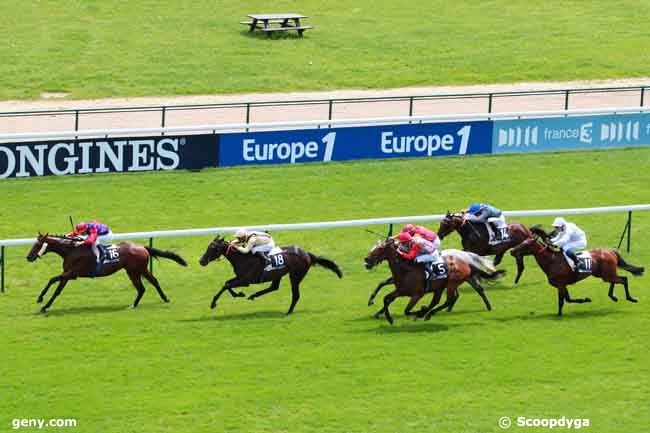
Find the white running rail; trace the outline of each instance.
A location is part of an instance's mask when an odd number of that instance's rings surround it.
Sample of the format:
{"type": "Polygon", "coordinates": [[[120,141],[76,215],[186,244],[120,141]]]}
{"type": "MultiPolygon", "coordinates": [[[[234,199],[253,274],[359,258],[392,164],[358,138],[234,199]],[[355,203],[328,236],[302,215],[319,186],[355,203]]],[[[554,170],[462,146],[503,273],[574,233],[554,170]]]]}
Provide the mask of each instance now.
{"type": "MultiPolygon", "coordinates": [[[[362,219],[340,221],[317,222],[286,224],[245,225],[248,229],[274,231],[297,230],[305,230],[331,228],[340,228],[376,225],[396,224],[414,222],[438,221],[444,218],[444,214],[362,219]]],[[[519,211],[504,211],[504,216],[511,217],[553,216],[566,215],[577,215],[622,212],[645,211],[650,210],[650,204],[564,209],[527,210],[519,211]]],[[[221,227],[197,229],[169,230],[115,234],[113,240],[121,240],[191,236],[224,234],[234,233],[238,227],[230,226],[228,227],[221,227]]],[[[24,238],[22,239],[0,240],[0,246],[9,246],[30,245],[36,241],[32,238],[24,238]]]]}

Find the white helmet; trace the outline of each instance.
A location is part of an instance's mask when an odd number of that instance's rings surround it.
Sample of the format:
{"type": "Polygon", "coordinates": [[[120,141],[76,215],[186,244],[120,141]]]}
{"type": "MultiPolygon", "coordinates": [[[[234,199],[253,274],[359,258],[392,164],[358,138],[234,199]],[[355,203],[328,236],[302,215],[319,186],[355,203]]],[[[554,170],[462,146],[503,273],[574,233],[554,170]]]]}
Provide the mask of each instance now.
{"type": "Polygon", "coordinates": [[[552,225],[554,227],[563,227],[566,225],[566,221],[561,217],[556,217],[552,225]]]}
{"type": "Polygon", "coordinates": [[[236,238],[243,239],[247,237],[248,236],[248,232],[247,229],[243,228],[238,228],[235,234],[235,236],[236,238]]]}

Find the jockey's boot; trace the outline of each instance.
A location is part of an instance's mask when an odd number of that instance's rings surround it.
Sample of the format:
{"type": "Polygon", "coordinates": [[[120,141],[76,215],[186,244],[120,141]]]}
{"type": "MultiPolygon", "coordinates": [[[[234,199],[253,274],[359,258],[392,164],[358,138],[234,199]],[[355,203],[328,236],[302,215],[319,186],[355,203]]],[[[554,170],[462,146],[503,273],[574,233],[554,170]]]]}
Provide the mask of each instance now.
{"type": "Polygon", "coordinates": [[[577,255],[570,249],[569,249],[565,251],[566,255],[573,261],[574,265],[574,271],[578,272],[578,267],[579,263],[577,255]]]}
{"type": "Polygon", "coordinates": [[[98,244],[92,244],[92,251],[95,256],[96,260],[96,263],[99,265],[101,261],[100,257],[100,253],[99,248],[97,245],[98,244]]]}
{"type": "Polygon", "coordinates": [[[269,257],[268,252],[261,252],[261,251],[257,253],[263,258],[265,267],[264,266],[264,271],[269,271],[272,269],[272,265],[271,260],[269,257]]]}

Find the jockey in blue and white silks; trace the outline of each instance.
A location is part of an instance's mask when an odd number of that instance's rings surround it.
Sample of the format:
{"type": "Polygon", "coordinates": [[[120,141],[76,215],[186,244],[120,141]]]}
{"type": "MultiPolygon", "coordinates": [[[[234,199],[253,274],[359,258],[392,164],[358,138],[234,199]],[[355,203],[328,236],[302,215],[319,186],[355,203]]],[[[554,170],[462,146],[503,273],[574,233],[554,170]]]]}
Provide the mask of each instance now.
{"type": "Polygon", "coordinates": [[[587,240],[585,232],[576,226],[578,225],[565,221],[563,218],[559,217],[553,221],[553,227],[557,229],[556,236],[550,240],[554,245],[562,249],[567,256],[573,261],[576,266],[578,265],[578,259],[575,250],[584,250],[587,246],[587,240]]]}
{"type": "MultiPolygon", "coordinates": [[[[465,212],[465,219],[473,222],[484,223],[490,232],[496,233],[497,235],[495,240],[498,242],[508,226],[501,210],[491,205],[482,203],[473,203],[465,212]],[[488,223],[492,225],[496,230],[491,230],[488,223]]],[[[490,237],[492,241],[493,236],[490,237]]]]}

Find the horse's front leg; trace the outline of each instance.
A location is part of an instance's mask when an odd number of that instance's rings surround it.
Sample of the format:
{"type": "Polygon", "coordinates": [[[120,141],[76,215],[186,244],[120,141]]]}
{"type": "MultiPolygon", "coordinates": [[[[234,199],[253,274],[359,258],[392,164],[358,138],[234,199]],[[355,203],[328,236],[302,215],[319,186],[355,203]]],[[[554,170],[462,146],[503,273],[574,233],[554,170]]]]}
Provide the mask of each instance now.
{"type": "Polygon", "coordinates": [[[37,299],[37,303],[42,303],[45,295],[50,287],[56,282],[60,280],[62,276],[58,275],[50,279],[49,281],[43,290],[42,290],[37,299]]]}
{"type": "MultiPolygon", "coordinates": [[[[217,294],[215,294],[211,303],[211,309],[215,308],[218,300],[224,291],[228,290],[232,295],[233,293],[232,288],[235,287],[245,286],[249,284],[243,281],[240,281],[238,277],[235,277],[225,282],[223,286],[217,294]]],[[[239,297],[234,295],[233,295],[235,297],[239,297]]],[[[246,295],[241,294],[244,296],[246,295]]]]}
{"type": "Polygon", "coordinates": [[[368,301],[368,306],[372,306],[374,304],[374,300],[381,288],[382,288],[388,285],[394,284],[394,281],[392,276],[385,280],[379,283],[379,284],[376,288],[372,293],[368,301]]]}
{"type": "Polygon", "coordinates": [[[248,297],[249,300],[253,300],[256,298],[271,292],[274,291],[278,290],[280,283],[280,279],[275,279],[277,280],[273,280],[271,284],[268,288],[258,291],[254,293],[248,297]]]}

